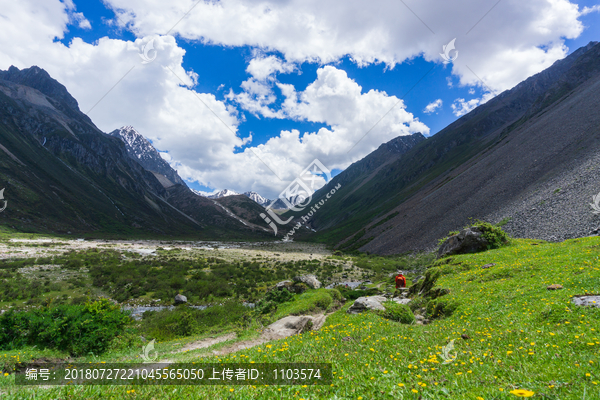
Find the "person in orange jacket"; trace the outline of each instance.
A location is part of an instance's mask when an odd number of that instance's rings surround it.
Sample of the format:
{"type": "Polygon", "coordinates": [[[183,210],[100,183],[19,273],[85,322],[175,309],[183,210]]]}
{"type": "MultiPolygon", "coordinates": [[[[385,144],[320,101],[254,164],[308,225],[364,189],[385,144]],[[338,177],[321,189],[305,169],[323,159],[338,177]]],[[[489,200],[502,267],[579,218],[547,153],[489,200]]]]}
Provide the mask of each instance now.
{"type": "Polygon", "coordinates": [[[406,279],[403,275],[401,270],[395,278],[396,289],[403,288],[407,287],[406,286],[406,279]]]}

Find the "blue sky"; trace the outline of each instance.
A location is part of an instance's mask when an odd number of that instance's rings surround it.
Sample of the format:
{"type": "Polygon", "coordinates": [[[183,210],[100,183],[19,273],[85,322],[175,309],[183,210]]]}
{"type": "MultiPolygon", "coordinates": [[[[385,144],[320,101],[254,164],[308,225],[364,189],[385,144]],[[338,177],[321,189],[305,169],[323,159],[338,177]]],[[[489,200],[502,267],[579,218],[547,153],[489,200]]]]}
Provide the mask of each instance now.
{"type": "MultiPolygon", "coordinates": [[[[446,22],[443,9],[438,14],[412,1],[411,12],[397,3],[380,0],[381,6],[390,10],[354,21],[362,14],[360,2],[326,2],[312,10],[306,1],[297,7],[300,14],[312,15],[333,33],[320,37],[299,24],[297,36],[290,36],[295,26],[281,28],[267,16],[276,12],[278,17],[295,14],[276,1],[262,14],[258,13],[250,29],[234,24],[227,28],[212,27],[203,16],[220,6],[232,21],[255,4],[251,1],[239,12],[241,1],[227,0],[213,4],[180,0],[170,6],[120,0],[60,2],[42,22],[63,33],[51,41],[61,57],[36,51],[34,43],[23,43],[24,54],[0,54],[0,64],[40,65],[63,83],[80,102],[82,110],[109,91],[90,116],[101,129],[109,131],[123,125],[132,125],[150,139],[187,181],[190,187],[205,191],[227,188],[239,191],[256,190],[271,198],[314,158],[322,159],[336,173],[397,135],[414,133],[421,127],[433,135],[483,101],[508,88],[583,45],[600,38],[599,12],[577,14],[567,0],[558,0],[559,5],[540,0],[529,2],[530,10],[520,10],[521,3],[511,0],[484,2],[463,1],[451,11],[459,20],[446,22]],[[108,59],[118,49],[128,56],[150,40],[158,40],[156,65],[138,67],[123,79],[130,58],[108,59]],[[253,61],[262,61],[271,56],[282,65],[291,66],[289,70],[271,73],[262,80],[247,70],[253,61]],[[401,98],[399,109],[348,153],[335,147],[350,147],[401,98]],[[458,57],[453,64],[443,64],[437,53],[442,52],[442,46],[455,37],[458,57]],[[243,94],[253,95],[245,84],[251,83],[272,96],[268,102],[243,100],[243,94]],[[344,114],[343,101],[361,111],[372,102],[383,104],[353,121],[353,113],[344,114]],[[100,57],[100,53],[108,65],[93,72],[90,64],[80,65],[82,58],[100,57]],[[290,107],[282,90],[290,84],[299,100],[290,107]],[[189,109],[180,96],[201,97],[207,112],[200,103],[189,109]],[[179,77],[190,75],[187,87],[174,82],[168,71],[179,77]],[[299,130],[298,139],[284,138],[283,131],[299,130]],[[331,99],[316,90],[325,87],[337,93],[331,99]],[[432,112],[425,112],[426,105],[438,100],[441,105],[432,112]],[[339,16],[335,5],[346,8],[347,18],[339,16]],[[165,31],[182,17],[186,15],[166,37],[165,31]],[[375,31],[385,39],[368,41],[375,31]],[[400,20],[388,19],[386,14],[397,13],[400,20]],[[514,54],[514,64],[501,54],[514,54]],[[473,32],[465,36],[466,27],[475,25],[473,32]],[[127,101],[127,114],[119,101],[127,101]],[[122,82],[113,90],[111,82],[122,82]],[[211,137],[218,128],[224,132],[211,137]],[[466,70],[476,70],[477,78],[466,70]]],[[[593,0],[573,1],[580,9],[597,7],[593,0]]],[[[53,36],[42,31],[40,38],[53,36]]]]}

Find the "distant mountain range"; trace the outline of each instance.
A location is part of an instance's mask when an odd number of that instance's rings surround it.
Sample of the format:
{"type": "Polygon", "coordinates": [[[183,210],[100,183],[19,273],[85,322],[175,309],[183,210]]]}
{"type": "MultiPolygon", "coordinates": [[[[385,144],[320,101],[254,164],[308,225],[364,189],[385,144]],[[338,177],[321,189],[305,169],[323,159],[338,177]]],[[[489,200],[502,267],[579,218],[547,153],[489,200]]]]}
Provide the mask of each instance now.
{"type": "MultiPolygon", "coordinates": [[[[287,209],[287,207],[283,201],[279,199],[274,200],[270,200],[253,191],[249,191],[241,194],[242,195],[247,197],[264,207],[268,207],[279,210],[283,209],[287,209]]],[[[193,192],[200,196],[206,197],[212,199],[218,199],[231,196],[235,196],[240,195],[240,193],[227,189],[222,190],[215,193],[211,194],[206,193],[192,189],[193,192]]]]}
{"type": "MultiPolygon", "coordinates": [[[[0,224],[24,232],[41,232],[71,234],[100,237],[165,236],[203,239],[262,238],[272,237],[272,232],[261,219],[251,223],[215,201],[195,195],[145,138],[129,126],[108,134],[101,132],[86,115],[81,112],[76,101],[65,88],[41,68],[35,66],[23,70],[13,67],[0,72],[0,187],[5,188],[4,195],[9,205],[0,215],[0,224]]],[[[263,209],[250,199],[244,197],[238,200],[237,208],[248,208],[258,215],[263,209]]]]}
{"type": "Polygon", "coordinates": [[[303,231],[304,239],[325,242],[342,249],[366,251],[379,254],[392,254],[432,249],[438,239],[476,219],[481,219],[496,223],[502,221],[506,230],[514,236],[556,240],[584,236],[599,233],[600,224],[590,205],[593,196],[600,192],[600,82],[600,44],[591,42],[545,70],[531,77],[473,110],[430,138],[425,139],[419,134],[394,139],[343,171],[313,196],[313,203],[319,202],[335,184],[342,183],[341,187],[313,216],[307,225],[318,231],[315,236],[303,231]]]}

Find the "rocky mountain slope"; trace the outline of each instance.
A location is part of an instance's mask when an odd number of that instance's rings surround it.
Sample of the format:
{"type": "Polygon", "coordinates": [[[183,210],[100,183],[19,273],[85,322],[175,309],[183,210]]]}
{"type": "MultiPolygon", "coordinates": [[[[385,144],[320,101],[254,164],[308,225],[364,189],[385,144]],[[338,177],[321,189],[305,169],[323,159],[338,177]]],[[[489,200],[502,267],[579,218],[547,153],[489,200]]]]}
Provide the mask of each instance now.
{"type": "Polygon", "coordinates": [[[184,185],[176,184],[167,188],[150,172],[129,156],[124,143],[119,139],[101,132],[86,115],[80,111],[77,102],[67,91],[65,87],[53,79],[42,69],[34,66],[23,70],[12,67],[7,71],[0,71],[0,186],[5,188],[4,195],[9,205],[0,215],[0,223],[25,232],[45,232],[119,236],[128,235],[164,235],[191,236],[199,238],[240,238],[265,237],[261,230],[243,223],[213,202],[195,195],[184,185]]]}
{"type": "MultiPolygon", "coordinates": [[[[600,191],[600,176],[597,165],[600,143],[600,48],[597,42],[592,42],[547,69],[494,98],[453,123],[431,138],[421,141],[394,160],[381,162],[382,168],[366,170],[372,174],[365,180],[364,174],[354,179],[344,172],[337,176],[351,188],[322,207],[310,223],[319,232],[315,238],[345,248],[388,254],[432,248],[449,231],[458,228],[477,218],[496,222],[507,219],[506,230],[516,236],[556,240],[587,235],[598,227],[598,219],[589,205],[593,195],[600,191]]],[[[322,192],[333,185],[333,180],[322,192]]]]}
{"type": "Polygon", "coordinates": [[[161,157],[159,153],[149,141],[131,126],[127,126],[114,130],[110,135],[121,139],[125,144],[129,156],[135,160],[145,169],[154,173],[157,178],[165,187],[169,187],[175,184],[185,185],[185,183],[173,168],[161,157]]]}

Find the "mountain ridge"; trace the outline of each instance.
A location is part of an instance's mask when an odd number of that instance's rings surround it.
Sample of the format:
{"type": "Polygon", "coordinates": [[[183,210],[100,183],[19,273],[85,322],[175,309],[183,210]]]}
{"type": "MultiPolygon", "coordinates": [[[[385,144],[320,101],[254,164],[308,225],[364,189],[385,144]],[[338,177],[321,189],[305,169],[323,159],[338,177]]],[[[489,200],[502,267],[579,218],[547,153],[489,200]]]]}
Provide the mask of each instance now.
{"type": "Polygon", "coordinates": [[[218,239],[227,238],[267,238],[262,228],[249,226],[230,216],[226,210],[210,201],[199,198],[184,185],[176,184],[166,188],[153,173],[144,168],[128,154],[125,143],[120,139],[100,131],[87,116],[80,111],[76,101],[63,86],[38,66],[21,70],[13,66],[7,71],[0,71],[0,154],[9,155],[0,158],[0,185],[5,188],[4,195],[10,206],[0,214],[0,223],[23,232],[41,232],[114,237],[160,235],[218,239]]]}
{"type": "Polygon", "coordinates": [[[109,133],[109,135],[119,138],[125,143],[129,156],[135,160],[147,170],[165,177],[168,181],[166,182],[158,177],[157,178],[164,186],[168,187],[175,184],[178,184],[187,186],[183,180],[173,168],[161,157],[159,153],[151,143],[132,126],[125,126],[109,133]]]}
{"type": "MultiPolygon", "coordinates": [[[[468,223],[469,218],[495,217],[502,219],[510,216],[497,216],[494,210],[522,195],[539,179],[545,179],[536,166],[531,165],[529,170],[515,170],[515,176],[528,176],[528,187],[516,185],[504,171],[511,170],[510,164],[528,164],[520,159],[510,159],[518,154],[527,160],[527,154],[515,147],[512,154],[503,154],[501,160],[499,149],[515,140],[534,146],[523,138],[524,132],[538,137],[538,145],[546,149],[531,148],[529,154],[538,154],[546,159],[555,145],[562,143],[565,147],[563,151],[571,157],[579,157],[573,150],[573,140],[588,141],[594,129],[588,123],[596,118],[592,110],[581,116],[578,110],[588,109],[585,101],[573,102],[571,111],[557,107],[576,91],[579,97],[586,87],[594,84],[600,64],[600,46],[592,42],[547,69],[529,78],[478,107],[428,139],[417,144],[398,159],[384,166],[374,177],[352,193],[333,197],[310,221],[311,226],[319,231],[315,236],[306,239],[321,241],[343,248],[386,254],[429,249],[448,232],[468,223]],[[563,120],[573,122],[572,132],[560,131],[561,122],[555,119],[555,126],[546,127],[552,134],[546,137],[531,127],[549,116],[545,113],[561,113],[563,120]],[[488,183],[497,180],[502,177],[502,192],[496,193],[488,183]],[[502,166],[499,171],[491,171],[483,163],[485,159],[502,166]],[[479,191],[493,193],[491,200],[480,198],[479,191]],[[434,199],[444,192],[444,201],[438,205],[434,199]],[[481,181],[473,172],[475,168],[488,181],[481,181]],[[580,129],[590,129],[587,136],[580,136],[580,129]],[[471,176],[471,182],[457,179],[461,176],[471,176]],[[482,205],[471,204],[473,198],[479,198],[482,205]],[[474,182],[480,182],[481,188],[474,190],[474,182]],[[578,121],[570,121],[573,115],[578,115],[578,121]],[[467,193],[465,188],[470,188],[473,192],[467,193]]],[[[565,228],[571,236],[586,234],[587,227],[582,225],[577,233],[572,229],[565,228]]],[[[564,160],[553,164],[549,160],[547,169],[566,168],[564,160]]],[[[518,230],[518,235],[540,234],[530,226],[529,230],[518,230]]],[[[591,224],[590,215],[583,214],[579,217],[591,224]]],[[[555,229],[554,235],[544,234],[542,238],[559,237],[555,229]]],[[[565,158],[558,149],[553,157],[565,158]]],[[[589,101],[597,99],[588,93],[589,101]]],[[[322,190],[329,190],[332,181],[322,190]]],[[[505,226],[510,231],[512,222],[505,226]]]]}

